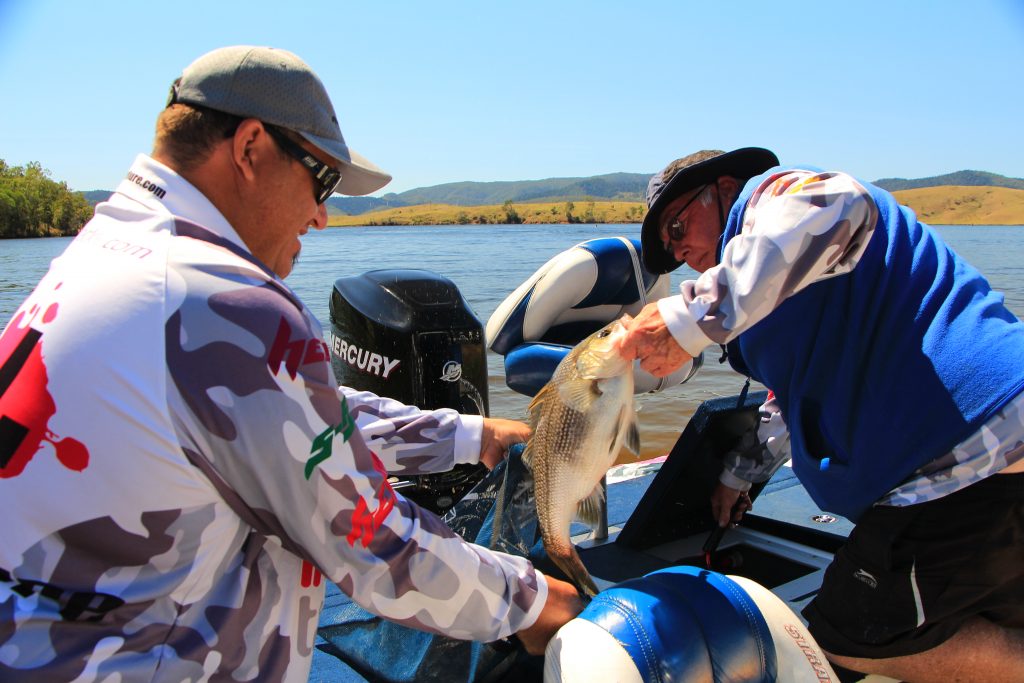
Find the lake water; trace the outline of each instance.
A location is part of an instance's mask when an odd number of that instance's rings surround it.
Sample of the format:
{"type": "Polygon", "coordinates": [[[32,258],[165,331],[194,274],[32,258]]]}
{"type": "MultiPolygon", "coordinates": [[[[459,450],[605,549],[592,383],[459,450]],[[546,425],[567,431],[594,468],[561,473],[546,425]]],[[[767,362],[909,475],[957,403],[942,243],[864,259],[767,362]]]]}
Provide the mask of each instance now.
{"type": "MultiPolygon", "coordinates": [[[[426,268],[453,280],[483,324],[500,302],[517,286],[553,255],[575,244],[594,237],[639,234],[639,225],[523,225],[515,226],[441,226],[338,228],[312,232],[305,237],[301,261],[287,281],[328,329],[329,296],[336,278],[381,268],[426,268]]],[[[669,451],[686,421],[704,399],[739,393],[744,379],[719,363],[717,348],[706,350],[704,368],[692,381],[659,394],[640,396],[640,423],[644,457],[652,457],[669,451]]],[[[1013,226],[939,226],[938,231],[964,257],[986,275],[994,288],[1005,293],[1008,307],[1020,317],[1024,312],[1024,228],[1013,226]]],[[[0,325],[6,325],[25,296],[29,294],[54,257],[63,252],[71,237],[23,240],[0,240],[0,325]]],[[[524,420],[529,400],[505,387],[501,356],[489,354],[489,384],[491,415],[524,420]]],[[[673,287],[696,273],[685,267],[672,274],[673,287]]]]}

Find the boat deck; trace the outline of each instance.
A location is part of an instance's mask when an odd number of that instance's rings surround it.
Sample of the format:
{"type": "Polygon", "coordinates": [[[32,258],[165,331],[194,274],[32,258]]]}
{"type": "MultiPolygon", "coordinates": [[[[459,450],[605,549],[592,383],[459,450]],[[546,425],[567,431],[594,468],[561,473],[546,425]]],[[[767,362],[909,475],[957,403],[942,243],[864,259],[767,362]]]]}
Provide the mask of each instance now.
{"type": "MultiPolygon", "coordinates": [[[[757,408],[765,398],[754,393],[740,403],[736,397],[705,402],[689,422],[671,453],[655,462],[636,463],[611,470],[607,479],[607,537],[599,538],[585,525],[574,524],[570,531],[581,558],[601,589],[661,569],[678,565],[707,566],[703,546],[714,527],[709,500],[721,468],[721,456],[757,418],[757,408]]],[[[318,638],[311,681],[416,680],[516,681],[539,680],[543,658],[531,657],[507,644],[471,643],[431,636],[389,623],[360,610],[333,586],[329,586],[318,638]],[[399,648],[386,657],[381,654],[381,642],[399,648]],[[381,665],[389,672],[379,677],[381,665]]],[[[727,530],[710,560],[713,571],[750,578],[775,593],[797,614],[818,592],[825,569],[853,527],[847,520],[823,514],[811,500],[789,467],[783,467],[766,483],[753,486],[750,492],[754,505],[737,528],[727,530]]],[[[532,495],[520,450],[493,471],[445,517],[451,527],[466,538],[530,558],[543,571],[554,570],[539,544],[532,495]],[[493,520],[499,506],[505,510],[502,521],[493,520]]]]}

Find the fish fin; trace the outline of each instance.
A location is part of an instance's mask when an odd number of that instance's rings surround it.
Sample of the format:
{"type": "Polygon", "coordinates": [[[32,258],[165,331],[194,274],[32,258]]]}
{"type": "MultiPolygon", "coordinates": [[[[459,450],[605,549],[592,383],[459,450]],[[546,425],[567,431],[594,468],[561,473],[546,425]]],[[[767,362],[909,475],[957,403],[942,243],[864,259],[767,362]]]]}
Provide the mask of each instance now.
{"type": "Polygon", "coordinates": [[[620,415],[620,421],[628,421],[627,430],[625,435],[624,444],[625,448],[638,457],[641,453],[640,438],[637,421],[636,414],[627,404],[620,415]]]}
{"type": "Polygon", "coordinates": [[[593,528],[597,525],[600,520],[600,512],[605,496],[603,488],[599,482],[595,488],[587,497],[580,501],[577,507],[576,516],[578,520],[593,528]]]}
{"type": "Polygon", "coordinates": [[[532,474],[533,469],[533,465],[532,461],[533,459],[532,438],[527,442],[521,455],[521,461],[532,474]]]}
{"type": "Polygon", "coordinates": [[[629,426],[629,427],[624,444],[626,448],[639,458],[641,451],[640,437],[638,427],[634,420],[629,426]]]}
{"type": "Polygon", "coordinates": [[[566,382],[559,387],[558,394],[565,404],[572,408],[572,409],[581,413],[587,413],[590,409],[594,401],[600,394],[596,389],[596,383],[592,381],[583,379],[578,379],[566,382]]]}
{"type": "Polygon", "coordinates": [[[554,390],[554,384],[550,382],[542,387],[532,399],[527,409],[530,414],[533,415],[538,414],[544,402],[554,390]]]}

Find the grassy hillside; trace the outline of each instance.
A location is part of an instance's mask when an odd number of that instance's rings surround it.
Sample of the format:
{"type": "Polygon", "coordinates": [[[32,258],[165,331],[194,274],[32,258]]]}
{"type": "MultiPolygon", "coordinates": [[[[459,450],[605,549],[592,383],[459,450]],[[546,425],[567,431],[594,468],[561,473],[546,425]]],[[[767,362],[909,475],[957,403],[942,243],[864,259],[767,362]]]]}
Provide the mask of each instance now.
{"type": "MultiPolygon", "coordinates": [[[[647,210],[643,202],[607,201],[563,202],[511,203],[467,207],[444,204],[430,204],[378,210],[355,216],[329,215],[329,226],[489,224],[529,223],[639,223],[647,210]]],[[[896,191],[894,195],[900,203],[910,206],[923,221],[937,225],[1024,225],[1024,190],[987,186],[944,186],[896,191]]]]}
{"type": "Polygon", "coordinates": [[[607,201],[587,201],[583,202],[510,203],[475,206],[456,206],[445,204],[428,204],[373,211],[355,216],[332,215],[327,218],[330,226],[496,224],[522,223],[533,224],[568,223],[637,223],[641,221],[646,210],[645,205],[641,202],[607,201]]]}
{"type": "Polygon", "coordinates": [[[1024,225],[1024,189],[988,186],[942,186],[898,191],[893,193],[899,202],[913,208],[920,219],[928,223],[938,225],[1024,225]]]}

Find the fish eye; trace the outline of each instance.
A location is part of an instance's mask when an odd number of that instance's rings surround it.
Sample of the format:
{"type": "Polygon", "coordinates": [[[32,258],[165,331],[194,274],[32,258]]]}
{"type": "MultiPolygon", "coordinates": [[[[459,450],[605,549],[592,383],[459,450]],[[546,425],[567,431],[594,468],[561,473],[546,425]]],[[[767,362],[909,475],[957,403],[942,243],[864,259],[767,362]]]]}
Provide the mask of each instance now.
{"type": "Polygon", "coordinates": [[[603,338],[608,336],[612,333],[611,332],[610,330],[602,330],[598,335],[599,338],[603,338]]]}

